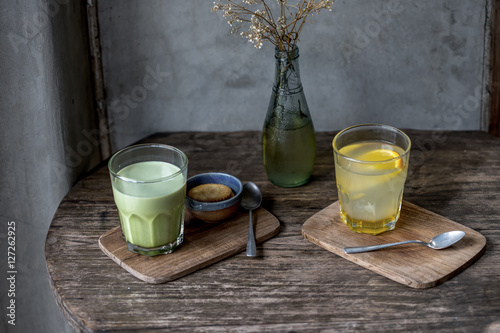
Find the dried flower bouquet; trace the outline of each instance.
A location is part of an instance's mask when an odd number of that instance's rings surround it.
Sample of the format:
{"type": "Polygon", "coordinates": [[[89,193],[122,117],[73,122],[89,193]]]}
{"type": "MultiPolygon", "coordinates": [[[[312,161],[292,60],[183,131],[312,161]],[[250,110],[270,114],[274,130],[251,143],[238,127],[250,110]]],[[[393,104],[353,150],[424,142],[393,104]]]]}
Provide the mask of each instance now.
{"type": "Polygon", "coordinates": [[[240,35],[246,38],[257,48],[261,48],[264,41],[269,41],[278,49],[282,51],[289,51],[293,50],[299,39],[300,33],[305,23],[311,21],[313,16],[318,14],[323,8],[331,11],[334,0],[298,0],[297,3],[291,4],[289,0],[276,0],[276,6],[268,5],[265,0],[217,0],[212,8],[212,12],[222,11],[224,17],[232,28],[231,32],[234,34],[240,33],[240,35]],[[248,24],[248,31],[241,31],[241,29],[248,24]]]}

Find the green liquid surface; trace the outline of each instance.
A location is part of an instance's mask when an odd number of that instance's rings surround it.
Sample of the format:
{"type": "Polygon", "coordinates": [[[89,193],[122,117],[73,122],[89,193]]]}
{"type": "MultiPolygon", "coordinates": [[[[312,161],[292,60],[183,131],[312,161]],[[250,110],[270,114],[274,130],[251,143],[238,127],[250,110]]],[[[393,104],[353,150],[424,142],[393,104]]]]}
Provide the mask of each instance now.
{"type": "Polygon", "coordinates": [[[269,179],[273,184],[284,187],[293,187],[305,184],[309,179],[313,171],[315,154],[315,138],[314,129],[311,122],[301,128],[289,130],[281,129],[270,126],[264,128],[263,135],[263,161],[269,179]]]}

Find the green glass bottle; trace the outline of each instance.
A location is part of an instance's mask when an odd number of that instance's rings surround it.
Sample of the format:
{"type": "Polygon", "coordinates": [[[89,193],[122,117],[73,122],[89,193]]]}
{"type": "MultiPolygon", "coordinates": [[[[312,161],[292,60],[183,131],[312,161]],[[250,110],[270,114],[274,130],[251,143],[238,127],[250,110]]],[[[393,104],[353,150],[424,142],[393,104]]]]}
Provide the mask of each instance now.
{"type": "Polygon", "coordinates": [[[307,183],[311,176],[314,165],[316,144],[314,128],[300,78],[299,63],[299,50],[297,46],[291,51],[275,49],[276,68],[274,84],[267,112],[262,134],[263,156],[263,162],[268,178],[273,184],[283,187],[296,187],[307,183]]]}

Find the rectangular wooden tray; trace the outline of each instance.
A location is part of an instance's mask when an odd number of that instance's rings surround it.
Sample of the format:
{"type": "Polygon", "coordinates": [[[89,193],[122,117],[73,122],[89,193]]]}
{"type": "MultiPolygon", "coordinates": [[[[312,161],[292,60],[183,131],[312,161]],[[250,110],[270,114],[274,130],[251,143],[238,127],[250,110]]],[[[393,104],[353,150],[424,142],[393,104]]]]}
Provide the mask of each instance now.
{"type": "Polygon", "coordinates": [[[436,286],[451,278],[468,267],[485,252],[486,238],[476,231],[408,202],[403,201],[400,218],[395,229],[375,236],[353,232],[340,220],[339,205],[337,201],[314,215],[303,224],[302,231],[303,236],[310,241],[336,254],[361,266],[402,284],[415,288],[428,288],[436,286]],[[392,247],[377,251],[354,254],[345,254],[342,248],[350,246],[366,246],[410,240],[421,240],[427,242],[436,235],[450,230],[461,230],[465,232],[465,236],[461,241],[446,249],[440,250],[434,250],[418,244],[409,244],[392,247]]]}
{"type": "MultiPolygon", "coordinates": [[[[249,219],[248,212],[240,208],[236,214],[228,220],[213,224],[206,223],[192,218],[189,214],[186,214],[185,225],[184,242],[170,254],[149,257],[133,253],[128,250],[119,226],[108,231],[99,238],[99,245],[102,251],[120,266],[136,277],[148,283],[157,284],[174,280],[238,253],[245,250],[248,237],[248,227],[249,219]]],[[[256,244],[261,243],[277,234],[280,227],[278,219],[262,207],[252,212],[256,244]]]]}

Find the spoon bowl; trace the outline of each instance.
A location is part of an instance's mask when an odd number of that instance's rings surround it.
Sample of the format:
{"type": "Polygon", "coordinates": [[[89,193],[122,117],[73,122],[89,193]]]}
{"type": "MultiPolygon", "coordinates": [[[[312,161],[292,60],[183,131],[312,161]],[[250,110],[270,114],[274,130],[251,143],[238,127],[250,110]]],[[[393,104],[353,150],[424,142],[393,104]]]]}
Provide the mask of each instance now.
{"type": "Polygon", "coordinates": [[[348,254],[372,251],[392,246],[406,244],[411,243],[415,243],[428,246],[430,248],[437,250],[444,249],[458,242],[465,236],[465,232],[461,231],[450,231],[438,235],[431,239],[429,243],[417,240],[412,240],[400,242],[378,245],[371,246],[351,247],[345,247],[344,252],[348,254]]]}
{"type": "Polygon", "coordinates": [[[254,210],[258,208],[261,204],[262,200],[262,196],[260,190],[257,185],[252,182],[247,182],[243,187],[241,206],[247,210],[254,210]]]}
{"type": "Polygon", "coordinates": [[[461,231],[450,231],[438,235],[433,238],[428,244],[427,246],[433,249],[443,249],[448,247],[454,244],[460,240],[465,236],[465,232],[461,231]]]}
{"type": "Polygon", "coordinates": [[[252,211],[256,209],[261,205],[262,199],[262,195],[257,185],[252,182],[247,182],[243,187],[242,195],[241,200],[241,205],[244,209],[249,210],[249,225],[248,238],[246,252],[247,256],[252,257],[256,257],[256,246],[254,232],[253,228],[252,211]]]}

